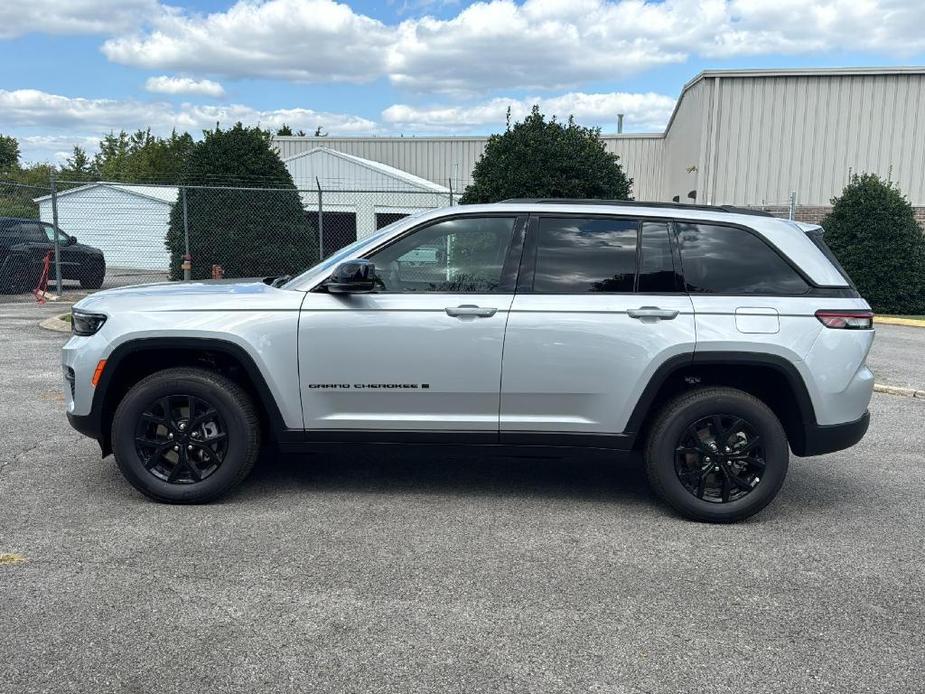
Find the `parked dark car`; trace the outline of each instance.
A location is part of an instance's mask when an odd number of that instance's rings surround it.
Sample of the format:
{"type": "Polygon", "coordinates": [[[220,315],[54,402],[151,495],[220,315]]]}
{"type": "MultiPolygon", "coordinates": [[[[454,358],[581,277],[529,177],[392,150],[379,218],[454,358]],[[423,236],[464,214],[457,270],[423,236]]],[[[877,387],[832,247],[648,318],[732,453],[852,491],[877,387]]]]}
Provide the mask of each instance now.
{"type": "MultiPolygon", "coordinates": [[[[0,217],[0,292],[19,293],[28,291],[35,287],[42,272],[42,263],[47,252],[54,249],[54,225],[37,220],[5,217],[0,217]]],[[[76,238],[68,235],[58,228],[59,248],[62,280],[78,280],[82,288],[95,289],[101,287],[105,274],[105,262],[103,252],[99,249],[78,243],[76,238]]],[[[53,263],[48,277],[53,283],[55,275],[53,263]]]]}

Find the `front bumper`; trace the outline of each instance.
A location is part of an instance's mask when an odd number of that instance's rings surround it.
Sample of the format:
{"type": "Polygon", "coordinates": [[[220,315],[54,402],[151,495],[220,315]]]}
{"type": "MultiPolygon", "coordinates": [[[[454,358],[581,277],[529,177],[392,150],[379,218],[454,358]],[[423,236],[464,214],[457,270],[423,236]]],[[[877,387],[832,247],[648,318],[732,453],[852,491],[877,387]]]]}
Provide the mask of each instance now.
{"type": "Polygon", "coordinates": [[[851,422],[834,425],[819,425],[815,424],[806,427],[804,440],[798,450],[794,450],[795,454],[802,457],[819,455],[849,448],[859,442],[867,432],[870,420],[870,411],[866,411],[860,418],[851,422]]]}

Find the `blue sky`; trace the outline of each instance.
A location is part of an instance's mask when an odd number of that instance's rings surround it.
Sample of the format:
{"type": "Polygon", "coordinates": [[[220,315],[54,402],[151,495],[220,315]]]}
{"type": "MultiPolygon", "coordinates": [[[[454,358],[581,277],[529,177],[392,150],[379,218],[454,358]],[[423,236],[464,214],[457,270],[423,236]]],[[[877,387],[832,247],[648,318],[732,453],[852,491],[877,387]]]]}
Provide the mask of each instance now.
{"type": "Polygon", "coordinates": [[[681,87],[700,70],[711,68],[921,65],[925,62],[925,2],[910,0],[495,0],[476,3],[448,0],[337,1],[333,0],[83,0],[5,0],[0,7],[0,133],[18,136],[25,160],[61,160],[75,143],[90,149],[104,132],[150,126],[158,134],[176,127],[196,134],[216,121],[258,123],[273,128],[284,122],[310,132],[319,126],[331,134],[364,135],[490,133],[502,127],[507,106],[519,118],[536,101],[547,112],[613,131],[617,113],[625,113],[627,131],[658,131],[664,127],[681,87]]]}

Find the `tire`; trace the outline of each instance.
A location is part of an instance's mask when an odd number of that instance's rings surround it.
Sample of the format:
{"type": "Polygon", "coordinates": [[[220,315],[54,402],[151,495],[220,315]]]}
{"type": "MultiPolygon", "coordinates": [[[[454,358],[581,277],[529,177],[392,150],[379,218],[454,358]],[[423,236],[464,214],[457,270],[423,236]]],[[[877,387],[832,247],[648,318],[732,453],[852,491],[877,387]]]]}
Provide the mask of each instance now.
{"type": "Polygon", "coordinates": [[[105,276],[105,265],[94,264],[82,269],[79,280],[81,288],[88,289],[99,289],[103,284],[105,276]]]}
{"type": "Polygon", "coordinates": [[[789,464],[789,447],[786,434],[778,419],[766,404],[754,396],[734,388],[716,387],[688,392],[669,402],[658,415],[648,436],[644,456],[647,475],[654,492],[678,513],[691,520],[718,523],[736,522],[756,514],[772,501],[783,484],[789,464]]]}
{"type": "Polygon", "coordinates": [[[242,482],[251,471],[257,459],[260,446],[259,420],[252,401],[244,389],[224,376],[207,370],[183,367],[163,370],[148,376],[132,387],[117,407],[113,421],[111,440],[114,456],[123,475],[141,493],[159,502],[186,504],[204,503],[221,497],[242,482]]]}

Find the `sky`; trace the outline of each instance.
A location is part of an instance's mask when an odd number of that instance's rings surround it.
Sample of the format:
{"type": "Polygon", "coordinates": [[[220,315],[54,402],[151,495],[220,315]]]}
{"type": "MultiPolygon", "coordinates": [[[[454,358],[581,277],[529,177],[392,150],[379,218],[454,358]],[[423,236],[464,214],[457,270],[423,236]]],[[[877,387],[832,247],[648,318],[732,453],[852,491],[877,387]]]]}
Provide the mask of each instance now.
{"type": "Polygon", "coordinates": [[[507,108],[517,120],[538,103],[544,112],[614,133],[618,113],[624,113],[626,132],[662,132],[683,85],[703,69],[925,65],[925,2],[921,0],[484,0],[341,0],[0,0],[0,134],[18,137],[24,160],[62,162],[76,143],[92,153],[103,133],[149,127],[158,135],[176,129],[199,135],[203,129],[238,122],[274,129],[284,123],[312,134],[319,125],[327,134],[360,136],[489,134],[503,129],[507,108]]]}

